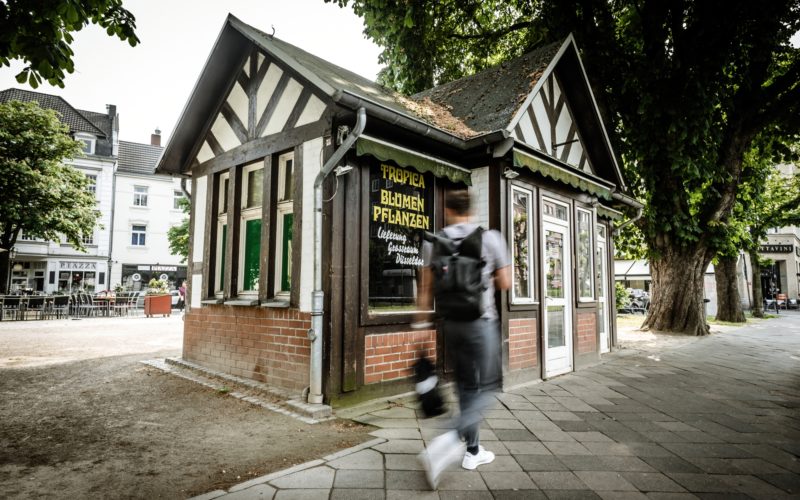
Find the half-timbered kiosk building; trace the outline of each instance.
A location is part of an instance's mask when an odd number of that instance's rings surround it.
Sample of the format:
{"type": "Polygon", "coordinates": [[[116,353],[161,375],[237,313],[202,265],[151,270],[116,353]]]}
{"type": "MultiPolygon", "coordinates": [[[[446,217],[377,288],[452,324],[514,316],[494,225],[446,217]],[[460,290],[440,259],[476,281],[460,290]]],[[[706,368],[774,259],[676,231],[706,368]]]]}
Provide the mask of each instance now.
{"type": "Polygon", "coordinates": [[[453,189],[471,189],[476,206],[475,217],[485,228],[501,230],[513,255],[513,289],[497,295],[502,327],[504,379],[506,386],[554,376],[597,362],[614,344],[611,218],[622,217],[622,208],[639,206],[628,195],[572,37],[480,73],[407,98],[258,30],[229,15],[159,164],[159,171],[191,177],[192,205],[189,306],[185,321],[183,358],[205,366],[296,391],[309,390],[308,401],[342,403],[409,390],[410,366],[420,350],[447,364],[442,335],[436,330],[411,330],[423,233],[443,227],[443,201],[453,189]]]}

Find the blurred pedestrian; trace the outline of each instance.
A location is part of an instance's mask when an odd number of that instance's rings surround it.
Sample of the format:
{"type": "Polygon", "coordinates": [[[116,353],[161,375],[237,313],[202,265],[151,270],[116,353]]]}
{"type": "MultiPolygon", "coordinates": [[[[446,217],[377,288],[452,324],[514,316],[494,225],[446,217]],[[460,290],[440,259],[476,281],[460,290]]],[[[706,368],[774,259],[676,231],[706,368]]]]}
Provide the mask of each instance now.
{"type": "Polygon", "coordinates": [[[474,316],[468,313],[443,313],[443,328],[450,359],[454,361],[455,379],[459,400],[460,413],[453,421],[451,430],[433,439],[420,457],[423,463],[430,486],[435,489],[442,471],[460,458],[463,469],[472,470],[495,459],[495,455],[480,444],[479,429],[483,411],[493,402],[495,392],[501,387],[500,331],[494,291],[509,289],[511,281],[509,252],[502,235],[496,230],[485,231],[472,221],[471,200],[468,191],[453,191],[446,194],[445,211],[446,227],[434,237],[435,244],[426,241],[422,252],[425,265],[422,270],[418,302],[420,312],[414,325],[423,326],[430,319],[425,311],[431,311],[435,291],[438,310],[445,303],[449,309],[458,310],[459,302],[466,303],[460,296],[454,301],[443,293],[437,282],[446,279],[447,262],[455,263],[466,242],[479,237],[480,247],[479,251],[481,292],[478,311],[474,316]],[[436,253],[448,244],[455,253],[444,259],[436,253]]]}

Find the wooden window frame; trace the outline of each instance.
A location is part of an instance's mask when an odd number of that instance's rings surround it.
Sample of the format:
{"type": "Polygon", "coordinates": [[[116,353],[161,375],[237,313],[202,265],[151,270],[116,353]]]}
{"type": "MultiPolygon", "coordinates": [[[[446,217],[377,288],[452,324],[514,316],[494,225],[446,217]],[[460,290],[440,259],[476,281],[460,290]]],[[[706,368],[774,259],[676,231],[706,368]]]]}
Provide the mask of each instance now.
{"type": "Polygon", "coordinates": [[[534,227],[534,205],[536,202],[535,192],[531,189],[513,184],[510,187],[510,201],[508,210],[510,247],[512,259],[511,261],[512,269],[512,284],[510,292],[511,302],[512,305],[529,305],[537,303],[535,281],[537,273],[535,271],[535,255],[534,251],[536,244],[534,227]],[[521,192],[528,196],[527,216],[528,246],[528,285],[530,296],[522,298],[516,297],[514,277],[516,268],[515,264],[514,227],[514,211],[513,209],[515,192],[521,192]]]}
{"type": "Polygon", "coordinates": [[[596,239],[594,233],[596,224],[594,222],[594,212],[593,210],[576,206],[574,218],[575,218],[574,238],[575,246],[574,252],[576,261],[575,264],[575,295],[579,303],[587,303],[596,301],[595,264],[595,256],[596,239]],[[589,288],[591,291],[591,296],[585,296],[581,294],[581,280],[582,276],[579,261],[581,257],[580,252],[580,242],[581,226],[580,219],[582,213],[588,216],[588,226],[587,231],[588,235],[589,275],[591,282],[589,288]]]}

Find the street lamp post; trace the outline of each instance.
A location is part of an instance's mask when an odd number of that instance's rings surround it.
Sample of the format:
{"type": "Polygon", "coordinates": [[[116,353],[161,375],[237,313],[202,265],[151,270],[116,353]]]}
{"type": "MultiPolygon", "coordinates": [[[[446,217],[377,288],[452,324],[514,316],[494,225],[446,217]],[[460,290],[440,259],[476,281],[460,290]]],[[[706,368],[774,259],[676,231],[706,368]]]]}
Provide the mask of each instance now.
{"type": "Polygon", "coordinates": [[[10,293],[10,289],[12,270],[13,261],[14,261],[17,255],[17,251],[15,247],[12,247],[9,251],[9,255],[7,273],[7,282],[5,286],[6,293],[10,293]]]}

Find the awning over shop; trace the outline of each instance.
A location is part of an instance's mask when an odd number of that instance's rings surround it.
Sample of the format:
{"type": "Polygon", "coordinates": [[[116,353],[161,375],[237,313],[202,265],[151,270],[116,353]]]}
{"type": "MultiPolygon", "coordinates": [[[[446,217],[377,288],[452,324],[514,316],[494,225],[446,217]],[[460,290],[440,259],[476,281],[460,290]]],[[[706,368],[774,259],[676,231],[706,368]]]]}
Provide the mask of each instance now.
{"type": "Polygon", "coordinates": [[[531,155],[515,149],[513,153],[514,166],[519,167],[525,167],[552,179],[569,185],[573,187],[607,200],[612,200],[612,192],[611,188],[594,181],[585,178],[562,167],[547,163],[531,155]]]}
{"type": "Polygon", "coordinates": [[[610,208],[603,205],[597,205],[597,216],[607,218],[613,220],[619,220],[623,218],[623,214],[616,210],[610,208]]]}
{"type": "Polygon", "coordinates": [[[358,140],[356,146],[357,156],[370,155],[382,161],[392,161],[403,167],[411,168],[422,173],[431,172],[434,176],[448,179],[454,182],[471,185],[471,174],[469,170],[451,163],[433,157],[377,138],[362,135],[358,140]]]}

